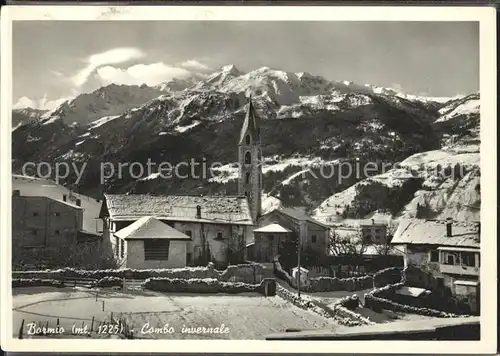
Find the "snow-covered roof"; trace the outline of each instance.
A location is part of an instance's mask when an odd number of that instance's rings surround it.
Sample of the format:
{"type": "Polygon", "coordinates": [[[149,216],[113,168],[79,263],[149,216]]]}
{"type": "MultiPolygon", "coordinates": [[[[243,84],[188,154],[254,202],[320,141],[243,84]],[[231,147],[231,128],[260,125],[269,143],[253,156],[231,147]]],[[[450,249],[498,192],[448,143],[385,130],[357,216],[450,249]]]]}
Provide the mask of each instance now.
{"type": "Polygon", "coordinates": [[[254,232],[269,233],[285,233],[292,232],[292,231],[276,223],[273,223],[257,229],[253,230],[254,232]]]}
{"type": "Polygon", "coordinates": [[[452,221],[452,236],[447,237],[446,224],[446,220],[440,220],[406,219],[401,221],[391,242],[393,244],[426,244],[431,245],[471,247],[479,248],[480,245],[479,240],[478,222],[452,221]]]}
{"type": "Polygon", "coordinates": [[[135,220],[145,216],[151,216],[164,220],[195,221],[200,222],[226,224],[249,225],[253,225],[253,221],[251,216],[247,198],[236,196],[193,196],[167,195],[163,196],[126,194],[105,194],[103,209],[100,218],[106,215],[106,210],[112,220],[135,220]],[[201,217],[197,219],[197,206],[201,207],[201,217]]]}
{"type": "Polygon", "coordinates": [[[147,216],[139,219],[130,225],[122,229],[115,233],[115,236],[125,240],[137,239],[141,240],[146,239],[158,239],[181,240],[191,240],[191,237],[162,222],[151,216],[147,216]]]}
{"type": "Polygon", "coordinates": [[[265,214],[263,215],[267,215],[270,214],[274,212],[279,212],[286,215],[294,220],[299,221],[307,221],[326,228],[329,228],[329,226],[322,223],[314,219],[305,212],[305,208],[303,207],[286,207],[280,206],[276,208],[271,210],[265,214]]]}
{"type": "Polygon", "coordinates": [[[406,286],[404,286],[397,290],[396,289],[396,294],[405,295],[415,297],[419,297],[424,294],[425,294],[427,290],[422,288],[412,287],[406,286]]]}

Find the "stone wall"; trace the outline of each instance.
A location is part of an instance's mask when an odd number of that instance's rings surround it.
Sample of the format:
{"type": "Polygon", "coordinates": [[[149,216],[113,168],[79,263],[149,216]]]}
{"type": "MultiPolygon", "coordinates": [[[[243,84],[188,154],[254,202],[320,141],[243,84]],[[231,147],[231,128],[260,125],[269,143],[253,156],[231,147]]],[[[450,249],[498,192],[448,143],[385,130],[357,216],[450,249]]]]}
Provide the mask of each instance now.
{"type": "Polygon", "coordinates": [[[141,284],[143,288],[155,291],[164,292],[190,293],[205,294],[214,294],[218,293],[235,294],[249,292],[255,292],[260,293],[266,296],[274,295],[276,290],[275,281],[271,279],[264,279],[260,284],[251,284],[239,282],[225,282],[215,279],[191,279],[153,278],[149,278],[141,284]]]}
{"type": "Polygon", "coordinates": [[[373,276],[373,285],[375,288],[397,283],[401,282],[403,277],[402,272],[403,274],[403,268],[399,267],[390,267],[376,272],[373,276]]]}
{"type": "MultiPolygon", "coordinates": [[[[354,277],[348,278],[324,277],[317,277],[309,278],[307,285],[301,286],[305,292],[312,292],[345,291],[357,291],[369,289],[374,287],[383,286],[401,281],[402,275],[402,268],[398,267],[392,267],[380,271],[371,276],[354,277]]],[[[275,273],[276,277],[288,282],[291,287],[296,288],[296,280],[289,275],[281,266],[278,260],[274,262],[275,273]]]]}
{"type": "Polygon", "coordinates": [[[93,271],[72,269],[68,268],[56,270],[40,271],[20,271],[12,273],[12,279],[27,279],[31,278],[48,279],[81,278],[91,278],[100,279],[104,277],[116,277],[130,279],[144,279],[160,277],[175,279],[214,279],[225,282],[240,282],[253,284],[257,283],[270,274],[265,271],[263,266],[259,264],[248,264],[232,265],[222,272],[215,269],[213,264],[210,264],[206,267],[189,267],[173,269],[152,269],[148,270],[122,269],[98,270],[93,271]]]}
{"type": "Polygon", "coordinates": [[[365,307],[369,308],[377,312],[381,311],[383,309],[428,316],[441,318],[445,318],[467,316],[465,315],[460,315],[452,313],[449,313],[425,307],[419,307],[398,303],[390,299],[396,290],[404,286],[404,283],[397,283],[369,291],[371,292],[365,294],[365,307]]]}
{"type": "Polygon", "coordinates": [[[323,303],[305,296],[299,299],[298,295],[278,285],[276,287],[276,295],[288,301],[301,309],[312,311],[326,318],[332,318],[340,324],[348,326],[356,326],[373,324],[372,322],[360,315],[354,312],[349,310],[342,305],[342,300],[332,308],[323,303]]]}

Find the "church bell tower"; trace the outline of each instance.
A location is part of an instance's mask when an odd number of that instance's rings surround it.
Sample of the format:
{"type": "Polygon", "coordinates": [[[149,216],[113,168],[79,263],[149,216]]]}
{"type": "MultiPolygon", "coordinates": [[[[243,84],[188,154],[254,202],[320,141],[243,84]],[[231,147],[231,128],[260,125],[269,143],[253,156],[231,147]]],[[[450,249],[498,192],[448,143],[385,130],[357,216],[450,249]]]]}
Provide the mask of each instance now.
{"type": "Polygon", "coordinates": [[[254,223],[261,215],[262,169],[262,163],[261,142],[260,127],[251,98],[250,98],[244,122],[242,127],[238,144],[239,171],[238,192],[240,196],[246,196],[248,200],[251,213],[254,223]]]}

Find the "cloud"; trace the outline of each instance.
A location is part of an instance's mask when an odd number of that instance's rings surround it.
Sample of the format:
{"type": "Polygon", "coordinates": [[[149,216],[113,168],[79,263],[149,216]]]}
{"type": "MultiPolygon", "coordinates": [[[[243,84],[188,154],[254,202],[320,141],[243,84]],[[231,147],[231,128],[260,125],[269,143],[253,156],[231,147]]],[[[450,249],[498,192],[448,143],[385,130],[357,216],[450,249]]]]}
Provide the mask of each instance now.
{"type": "Polygon", "coordinates": [[[88,65],[82,69],[75,75],[71,79],[75,86],[80,87],[87,82],[92,73],[100,67],[106,65],[124,63],[128,61],[141,58],[145,56],[143,52],[136,48],[130,47],[124,47],[122,48],[116,48],[89,56],[86,61],[88,65]]]}
{"type": "Polygon", "coordinates": [[[59,77],[63,77],[63,74],[61,72],[54,70],[50,70],[51,73],[55,76],[59,77]]]}
{"type": "Polygon", "coordinates": [[[398,92],[404,92],[404,91],[403,87],[399,84],[398,83],[394,83],[391,85],[391,89],[392,89],[398,92]]]}
{"type": "Polygon", "coordinates": [[[109,84],[113,83],[117,84],[136,85],[145,84],[151,86],[157,85],[163,82],[176,78],[180,78],[187,77],[193,74],[193,72],[185,68],[178,66],[172,66],[162,62],[158,62],[150,64],[138,64],[125,69],[118,68],[111,66],[105,66],[97,69],[97,74],[103,84],[109,84]]]}
{"type": "Polygon", "coordinates": [[[200,72],[209,72],[213,71],[213,69],[200,62],[196,60],[188,60],[179,64],[179,66],[188,69],[200,72]]]}
{"type": "Polygon", "coordinates": [[[17,109],[30,108],[42,110],[48,110],[50,111],[55,109],[61,105],[64,102],[73,98],[74,97],[64,97],[52,100],[48,100],[46,94],[42,99],[36,100],[31,99],[25,96],[20,98],[13,106],[13,109],[17,109]]]}

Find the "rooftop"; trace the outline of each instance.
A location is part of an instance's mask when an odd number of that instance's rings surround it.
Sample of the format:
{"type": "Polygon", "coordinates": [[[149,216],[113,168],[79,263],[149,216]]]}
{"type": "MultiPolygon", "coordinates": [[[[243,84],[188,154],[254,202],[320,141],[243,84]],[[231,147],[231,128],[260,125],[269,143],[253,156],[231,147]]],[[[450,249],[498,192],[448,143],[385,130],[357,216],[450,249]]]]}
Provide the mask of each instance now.
{"type": "Polygon", "coordinates": [[[307,221],[323,227],[328,228],[328,225],[326,225],[314,219],[305,212],[305,208],[303,207],[285,207],[281,206],[272,210],[265,214],[266,215],[270,214],[276,211],[280,212],[290,217],[295,220],[300,221],[307,221]]]}
{"type": "Polygon", "coordinates": [[[479,227],[477,222],[452,221],[452,236],[447,236],[446,220],[435,220],[410,219],[401,221],[391,242],[393,244],[421,244],[463,247],[470,247],[479,248],[480,244],[479,227]]]}
{"type": "Polygon", "coordinates": [[[145,195],[125,194],[106,194],[100,216],[105,216],[106,210],[110,217],[115,220],[134,220],[142,217],[149,216],[164,220],[197,221],[211,223],[219,223],[249,225],[253,225],[253,223],[246,197],[232,196],[218,196],[170,195],[160,196],[144,194],[145,195]],[[197,206],[201,207],[201,217],[197,217],[197,206]]]}
{"type": "Polygon", "coordinates": [[[115,236],[127,240],[136,239],[140,240],[149,239],[159,239],[182,240],[191,240],[191,237],[162,222],[151,216],[147,216],[139,219],[130,225],[122,229],[115,233],[115,236]]]}
{"type": "Polygon", "coordinates": [[[292,231],[276,223],[272,224],[270,224],[260,228],[253,230],[254,232],[269,233],[287,233],[292,232],[292,231]]]}

